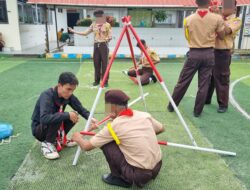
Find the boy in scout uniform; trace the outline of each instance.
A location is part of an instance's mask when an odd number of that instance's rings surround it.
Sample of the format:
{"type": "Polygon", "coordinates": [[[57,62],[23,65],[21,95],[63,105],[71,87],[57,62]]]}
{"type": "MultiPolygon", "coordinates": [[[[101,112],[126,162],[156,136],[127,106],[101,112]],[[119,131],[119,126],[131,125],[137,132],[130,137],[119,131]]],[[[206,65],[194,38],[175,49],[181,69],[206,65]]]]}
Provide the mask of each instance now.
{"type": "MultiPolygon", "coordinates": [[[[127,105],[129,98],[122,90],[110,90],[105,93],[105,110],[107,114],[111,114],[112,120],[112,126],[109,124],[102,129],[93,137],[89,140],[85,140],[78,132],[74,133],[72,139],[80,145],[80,147],[86,151],[96,148],[101,148],[110,167],[111,173],[103,175],[102,180],[108,184],[126,187],[130,187],[133,183],[139,187],[143,187],[146,183],[152,179],[155,179],[159,172],[162,164],[162,155],[161,150],[158,144],[156,134],[164,131],[163,125],[152,117],[150,114],[143,112],[129,109],[127,105]]],[[[90,131],[96,128],[96,127],[91,126],[90,131]]]]}
{"type": "MultiPolygon", "coordinates": [[[[150,83],[151,81],[155,83],[157,80],[155,76],[153,74],[153,70],[151,67],[151,66],[143,52],[141,50],[141,54],[140,59],[138,63],[139,68],[140,66],[139,73],[142,85],[146,85],[150,83]]],[[[154,64],[158,64],[160,61],[160,59],[156,52],[154,50],[147,46],[145,40],[141,39],[141,42],[146,50],[150,58],[154,64]]],[[[130,76],[131,80],[133,80],[137,85],[138,83],[138,82],[136,78],[136,71],[133,66],[129,71],[123,71],[123,73],[129,76],[130,76]]],[[[137,42],[137,47],[140,48],[139,44],[137,42]]]]}
{"type": "MultiPolygon", "coordinates": [[[[70,32],[81,35],[85,36],[93,32],[94,34],[94,61],[95,77],[95,81],[93,82],[93,86],[96,86],[100,84],[100,81],[103,77],[106,71],[107,66],[108,62],[109,50],[108,43],[112,38],[111,29],[111,25],[107,22],[102,23],[94,22],[93,22],[87,30],[83,32],[77,32],[70,28],[69,29],[70,32]]],[[[98,20],[103,17],[104,12],[101,10],[95,10],[94,15],[97,19],[98,20]]],[[[108,88],[108,77],[107,80],[104,86],[108,88]]]]}
{"type": "Polygon", "coordinates": [[[223,14],[226,27],[225,34],[226,34],[224,39],[222,40],[218,38],[216,38],[215,54],[215,65],[213,70],[213,74],[209,88],[208,95],[207,94],[206,104],[210,104],[214,90],[214,86],[215,87],[217,96],[217,101],[219,106],[217,110],[218,113],[223,113],[227,111],[228,106],[229,94],[230,72],[231,56],[234,44],[234,41],[237,33],[240,29],[242,23],[240,18],[236,17],[235,12],[236,12],[236,8],[235,6],[235,11],[231,14],[227,11],[223,11],[222,15],[223,14]]]}
{"type": "MultiPolygon", "coordinates": [[[[224,27],[224,23],[223,19],[220,15],[212,13],[208,10],[210,0],[195,0],[198,7],[197,11],[193,14],[184,19],[184,25],[185,35],[189,45],[190,49],[187,55],[187,59],[180,74],[179,79],[172,95],[172,97],[177,107],[185,94],[191,82],[194,75],[198,70],[198,91],[196,97],[193,113],[195,117],[199,117],[203,109],[206,99],[206,97],[212,73],[212,69],[214,65],[214,51],[216,35],[223,40],[225,34],[224,27]]],[[[170,102],[168,105],[168,110],[172,113],[174,110],[170,102]]]]}

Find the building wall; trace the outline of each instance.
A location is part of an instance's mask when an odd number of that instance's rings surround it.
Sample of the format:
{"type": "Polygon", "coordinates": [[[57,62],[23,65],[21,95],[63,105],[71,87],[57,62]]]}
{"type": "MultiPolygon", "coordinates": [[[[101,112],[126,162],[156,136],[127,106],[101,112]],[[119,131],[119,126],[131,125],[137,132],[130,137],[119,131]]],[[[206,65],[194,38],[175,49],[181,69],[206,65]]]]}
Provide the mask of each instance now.
{"type": "MultiPolygon", "coordinates": [[[[138,35],[141,39],[145,39],[147,43],[151,46],[155,46],[164,47],[164,46],[171,47],[187,47],[187,43],[185,39],[183,29],[181,28],[135,28],[136,31],[138,35]]],[[[93,34],[89,34],[88,36],[84,36],[74,35],[75,42],[75,46],[92,46],[93,44],[94,39],[93,38],[93,34]]],[[[121,33],[122,28],[113,27],[112,30],[112,38],[113,38],[110,43],[110,46],[115,46],[119,37],[121,33]]],[[[121,43],[121,46],[127,46],[127,40],[125,35],[121,43]]],[[[87,27],[75,27],[74,29],[77,31],[83,31],[87,29],[87,27]]],[[[134,37],[131,37],[131,38],[135,44],[135,42],[134,37]]]]}
{"type": "MultiPolygon", "coordinates": [[[[145,39],[147,43],[151,46],[158,47],[188,47],[187,41],[186,40],[184,36],[183,28],[135,28],[136,31],[138,35],[141,39],[145,39]]],[[[93,39],[93,34],[90,34],[87,36],[74,35],[75,45],[76,46],[93,46],[94,38],[93,39]]],[[[122,28],[113,27],[112,32],[112,38],[113,38],[109,44],[112,48],[113,47],[115,46],[120,35],[122,28]]],[[[250,49],[250,37],[248,36],[244,36],[242,40],[242,44],[241,49],[250,49]]],[[[125,35],[121,43],[121,47],[129,46],[128,45],[126,37],[125,35]]],[[[83,31],[87,29],[87,27],[75,27],[74,29],[77,31],[83,31]]],[[[238,34],[235,41],[235,49],[238,49],[239,34],[238,34]]],[[[136,43],[133,36],[131,38],[133,42],[135,46],[137,44],[136,43]]]]}
{"type": "MultiPolygon", "coordinates": [[[[27,49],[40,45],[45,44],[45,36],[46,34],[45,25],[36,25],[23,24],[19,26],[21,27],[20,28],[21,42],[22,50],[27,49]]],[[[49,37],[50,41],[57,40],[55,39],[56,35],[55,32],[55,27],[51,25],[50,24],[48,28],[49,32],[49,37]]]]}
{"type": "MultiPolygon", "coordinates": [[[[121,18],[122,20],[122,17],[126,16],[128,11],[127,12],[127,8],[102,8],[102,11],[103,9],[105,15],[114,16],[112,17],[116,18],[116,21],[122,23],[121,18]]],[[[93,19],[93,14],[96,9],[97,8],[86,8],[86,14],[91,16],[93,19]]]]}
{"type": "MultiPolygon", "coordinates": [[[[45,24],[20,24],[21,45],[22,49],[25,49],[32,48],[32,47],[40,45],[45,44],[45,39],[46,31],[45,24]]],[[[64,27],[64,31],[67,32],[67,12],[64,8],[62,13],[58,13],[57,11],[57,20],[58,30],[59,30],[64,27]]],[[[56,32],[55,21],[55,15],[53,10],[52,12],[53,24],[48,25],[49,41],[55,41],[57,40],[56,36],[57,30],[56,32]]]]}
{"type": "MultiPolygon", "coordinates": [[[[10,1],[6,1],[7,5],[8,15],[8,19],[9,23],[5,24],[0,24],[0,30],[3,34],[4,41],[6,42],[6,47],[12,49],[10,50],[18,51],[22,49],[32,48],[34,46],[45,44],[45,25],[37,24],[19,24],[17,2],[17,0],[12,0],[10,1]]],[[[135,28],[140,38],[144,38],[151,46],[168,47],[187,47],[187,44],[183,34],[183,28],[135,28]]],[[[127,15],[127,8],[119,8],[115,9],[109,8],[103,8],[104,12],[108,15],[113,15],[121,24],[121,18],[125,15],[127,15]]],[[[75,35],[75,46],[93,46],[93,34],[86,37],[75,35]]],[[[64,8],[62,13],[57,12],[58,30],[63,27],[65,32],[67,31],[67,10],[64,8]]],[[[49,37],[49,41],[56,41],[55,16],[53,10],[52,14],[53,20],[53,25],[48,25],[49,37]]],[[[121,28],[113,28],[113,39],[110,43],[110,46],[115,46],[116,43],[121,31],[121,28]]],[[[244,36],[242,42],[242,49],[250,49],[250,37],[244,36]]],[[[93,15],[95,8],[87,8],[85,14],[93,15]]],[[[82,31],[87,28],[81,27],[74,27],[78,31],[82,31]]],[[[127,46],[127,41],[123,40],[120,46],[127,46]]],[[[238,46],[238,36],[235,45],[236,49],[238,46]]],[[[250,14],[250,7],[248,7],[247,14],[250,14]]]]}
{"type": "MultiPolygon", "coordinates": [[[[250,47],[250,36],[243,36],[241,45],[241,49],[248,49],[249,51],[250,47]]],[[[239,37],[240,36],[237,36],[235,42],[235,49],[238,49],[239,37]]]]}
{"type": "Polygon", "coordinates": [[[57,19],[58,29],[59,31],[62,27],[64,30],[64,32],[67,32],[67,11],[66,9],[62,9],[63,12],[62,13],[58,12],[57,13],[57,19]]]}
{"type": "Polygon", "coordinates": [[[8,23],[6,24],[0,24],[0,31],[2,32],[4,41],[5,41],[5,46],[7,50],[10,48],[10,50],[17,50],[15,51],[21,50],[20,35],[19,28],[18,13],[17,0],[8,0],[7,2],[6,0],[8,19],[8,23]]]}

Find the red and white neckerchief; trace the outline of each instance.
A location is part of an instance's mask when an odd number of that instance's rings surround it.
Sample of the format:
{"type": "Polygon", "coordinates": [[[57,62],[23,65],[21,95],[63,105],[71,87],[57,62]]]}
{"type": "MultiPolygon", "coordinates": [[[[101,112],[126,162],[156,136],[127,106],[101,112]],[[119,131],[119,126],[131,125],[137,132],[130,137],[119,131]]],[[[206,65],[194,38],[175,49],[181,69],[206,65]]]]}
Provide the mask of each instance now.
{"type": "MultiPolygon", "coordinates": [[[[62,122],[60,127],[58,131],[58,134],[56,139],[57,143],[57,147],[56,147],[58,152],[60,152],[63,148],[63,146],[65,146],[67,142],[67,138],[64,128],[64,122],[62,122]],[[62,137],[62,141],[61,143],[61,139],[62,137]]],[[[63,105],[61,105],[59,111],[59,113],[63,113],[63,105]]]]}
{"type": "Polygon", "coordinates": [[[220,6],[221,2],[218,0],[211,0],[209,4],[209,7],[218,6],[220,6]]]}
{"type": "Polygon", "coordinates": [[[201,18],[202,18],[207,15],[208,11],[209,10],[197,10],[197,12],[201,18]]]}
{"type": "Polygon", "coordinates": [[[133,116],[133,110],[129,108],[128,108],[124,110],[119,113],[118,116],[131,116],[129,117],[133,116]]]}

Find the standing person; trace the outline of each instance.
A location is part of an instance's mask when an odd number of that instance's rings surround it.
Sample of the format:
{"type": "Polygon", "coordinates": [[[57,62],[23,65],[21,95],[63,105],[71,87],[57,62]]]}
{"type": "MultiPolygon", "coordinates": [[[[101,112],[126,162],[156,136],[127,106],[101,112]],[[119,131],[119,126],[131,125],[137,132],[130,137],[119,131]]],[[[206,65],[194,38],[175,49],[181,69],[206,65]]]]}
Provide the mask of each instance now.
{"type": "Polygon", "coordinates": [[[2,36],[2,33],[0,31],[0,51],[2,51],[2,50],[5,45],[5,43],[2,36]]]}
{"type": "MultiPolygon", "coordinates": [[[[137,63],[138,67],[142,67],[139,69],[139,73],[142,85],[146,85],[150,83],[151,81],[155,83],[157,80],[155,76],[153,74],[153,69],[152,69],[150,64],[143,52],[141,50],[141,54],[139,62],[137,63]]],[[[141,42],[146,50],[150,58],[155,65],[159,63],[160,63],[160,59],[156,52],[147,45],[145,40],[141,39],[141,42]]],[[[138,84],[138,82],[136,78],[136,71],[134,67],[127,71],[123,71],[123,73],[127,75],[137,84],[138,84]]],[[[137,42],[137,47],[140,48],[139,44],[137,42]]]]}
{"type": "MultiPolygon", "coordinates": [[[[223,40],[225,34],[224,27],[224,23],[223,18],[219,15],[212,13],[208,10],[209,6],[210,0],[195,0],[198,7],[197,11],[193,14],[185,18],[184,22],[185,36],[188,41],[190,49],[187,56],[187,59],[180,74],[179,79],[172,95],[172,97],[177,107],[185,94],[191,82],[194,75],[198,70],[198,90],[197,94],[193,113],[195,117],[199,117],[203,109],[205,102],[210,80],[212,73],[212,69],[214,65],[214,51],[216,35],[223,40]]],[[[170,112],[174,111],[173,107],[170,102],[167,107],[170,112]]]]}
{"type": "Polygon", "coordinates": [[[64,29],[62,28],[61,27],[60,31],[57,32],[57,37],[60,42],[61,40],[64,29]]]}
{"type": "Polygon", "coordinates": [[[66,42],[66,40],[69,40],[70,43],[70,37],[68,33],[66,33],[68,32],[64,33],[64,29],[62,28],[61,27],[60,31],[57,32],[58,40],[61,42],[66,42]]]}
{"type": "MultiPolygon", "coordinates": [[[[152,117],[150,114],[143,112],[129,109],[127,105],[129,98],[122,90],[110,90],[105,93],[105,112],[111,116],[113,120],[111,125],[106,126],[93,137],[89,140],[85,140],[78,132],[74,133],[72,137],[74,141],[78,143],[83,150],[88,151],[100,147],[102,150],[110,167],[111,173],[103,175],[102,180],[109,184],[125,187],[129,187],[133,184],[142,187],[149,181],[156,178],[160,170],[162,163],[162,154],[157,139],[156,134],[160,133],[164,131],[163,125],[152,117]]],[[[90,131],[95,129],[97,127],[91,127],[90,131]]]]}
{"type": "MultiPolygon", "coordinates": [[[[78,81],[74,74],[70,72],[63,72],[59,77],[58,83],[56,87],[50,88],[42,93],[36,103],[32,117],[32,133],[35,138],[41,142],[41,150],[45,158],[50,159],[55,159],[60,157],[57,150],[63,144],[68,147],[76,145],[76,143],[71,141],[67,140],[66,135],[73,127],[77,123],[79,118],[78,115],[79,113],[83,118],[88,119],[89,115],[89,111],[85,109],[77,98],[72,94],[78,85],[78,81]],[[64,111],[67,105],[69,105],[76,111],[64,112],[64,111]],[[55,148],[54,143],[57,143],[57,149],[55,148]],[[61,127],[63,122],[63,128],[61,127]]],[[[93,124],[97,120],[93,119],[93,124]]]]}
{"type": "MultiPolygon", "coordinates": [[[[106,23],[106,18],[103,17],[103,13],[104,14],[103,10],[95,10],[94,15],[98,21],[100,18],[104,18],[103,20],[105,20],[103,23],[93,22],[87,30],[83,32],[77,32],[70,28],[69,29],[70,32],[81,35],[85,36],[93,32],[94,34],[94,63],[95,75],[95,79],[92,86],[96,86],[100,84],[100,80],[103,79],[104,74],[105,74],[108,62],[109,52],[108,42],[112,39],[111,29],[111,25],[107,22],[106,23]]],[[[104,86],[108,87],[108,77],[106,82],[104,86]]]]}
{"type": "Polygon", "coordinates": [[[217,101],[219,106],[217,110],[218,113],[224,113],[227,111],[228,107],[229,95],[230,73],[231,56],[233,51],[234,45],[234,41],[237,33],[240,29],[242,24],[240,17],[236,17],[236,8],[235,6],[235,11],[232,13],[225,11],[222,13],[224,17],[226,27],[225,34],[226,34],[224,39],[222,40],[218,38],[216,38],[215,54],[215,65],[213,70],[213,74],[209,88],[208,95],[207,94],[206,104],[210,104],[214,90],[214,88],[216,89],[217,101]]]}

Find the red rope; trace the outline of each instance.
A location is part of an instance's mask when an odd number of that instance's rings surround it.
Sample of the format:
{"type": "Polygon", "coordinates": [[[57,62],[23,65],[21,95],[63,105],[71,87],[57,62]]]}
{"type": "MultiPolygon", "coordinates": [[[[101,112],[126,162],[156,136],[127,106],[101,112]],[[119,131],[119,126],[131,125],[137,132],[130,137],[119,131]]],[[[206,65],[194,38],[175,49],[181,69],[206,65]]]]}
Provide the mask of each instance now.
{"type": "MultiPolygon", "coordinates": [[[[67,144],[67,138],[64,128],[64,122],[62,122],[60,127],[57,133],[58,133],[58,135],[56,139],[57,139],[57,147],[56,147],[58,152],[62,151],[63,147],[67,144]],[[63,140],[61,145],[61,136],[63,139],[63,140]]],[[[61,104],[59,111],[61,113],[63,113],[63,107],[61,104]]]]}

